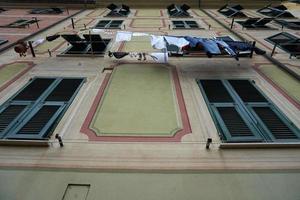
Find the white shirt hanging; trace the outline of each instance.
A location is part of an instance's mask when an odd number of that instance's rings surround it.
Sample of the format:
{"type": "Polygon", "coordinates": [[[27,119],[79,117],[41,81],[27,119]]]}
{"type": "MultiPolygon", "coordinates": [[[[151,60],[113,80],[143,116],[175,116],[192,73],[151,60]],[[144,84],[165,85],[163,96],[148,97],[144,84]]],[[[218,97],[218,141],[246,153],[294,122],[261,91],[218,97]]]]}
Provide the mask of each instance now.
{"type": "Polygon", "coordinates": [[[166,38],[167,43],[171,45],[175,45],[179,47],[180,48],[189,44],[189,43],[190,42],[185,39],[181,37],[182,38],[168,36],[164,36],[165,40],[166,38]]]}
{"type": "Polygon", "coordinates": [[[150,55],[153,59],[155,62],[160,63],[167,63],[168,61],[168,53],[165,53],[160,52],[156,53],[151,53],[150,55]]]}
{"type": "Polygon", "coordinates": [[[118,31],[116,35],[116,42],[129,41],[131,41],[132,36],[132,32],[120,31],[118,31]]]}
{"type": "Polygon", "coordinates": [[[158,49],[162,49],[166,48],[166,44],[164,40],[164,37],[163,36],[159,36],[151,35],[151,44],[153,48],[158,49]]]}

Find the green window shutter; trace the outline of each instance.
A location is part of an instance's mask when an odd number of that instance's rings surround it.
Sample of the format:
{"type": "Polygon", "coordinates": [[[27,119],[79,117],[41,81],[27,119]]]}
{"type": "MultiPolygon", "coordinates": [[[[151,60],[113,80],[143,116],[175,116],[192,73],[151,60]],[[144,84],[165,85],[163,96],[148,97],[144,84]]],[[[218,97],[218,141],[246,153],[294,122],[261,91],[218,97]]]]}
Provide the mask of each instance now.
{"type": "Polygon", "coordinates": [[[268,101],[249,81],[250,80],[230,80],[228,81],[234,89],[235,91],[242,100],[244,102],[268,102],[268,101]]]}
{"type": "Polygon", "coordinates": [[[262,141],[262,139],[255,129],[251,124],[249,121],[236,106],[221,106],[213,108],[214,114],[218,123],[219,129],[222,132],[223,138],[226,142],[258,142],[262,141]]]}
{"type": "Polygon", "coordinates": [[[185,29],[185,25],[183,21],[175,20],[177,21],[172,21],[173,26],[178,29],[185,29]]]}
{"type": "Polygon", "coordinates": [[[35,79],[20,92],[17,96],[12,99],[15,101],[35,101],[44,93],[46,89],[50,87],[50,85],[56,80],[53,78],[38,78],[36,79],[35,79]]]}
{"type": "Polygon", "coordinates": [[[112,20],[100,20],[96,25],[94,28],[103,29],[101,28],[106,28],[107,26],[111,21],[112,20]]]}
{"type": "Polygon", "coordinates": [[[233,89],[237,94],[242,101],[241,104],[247,111],[250,116],[256,125],[258,129],[260,129],[261,133],[267,141],[271,141],[298,140],[299,138],[297,135],[298,130],[279,110],[270,100],[265,97],[263,93],[256,88],[255,85],[248,80],[228,80],[233,89]]]}
{"type": "Polygon", "coordinates": [[[20,91],[3,105],[0,108],[0,138],[17,139],[47,139],[50,135],[60,119],[62,118],[63,114],[71,103],[84,81],[84,78],[34,78],[20,91]]]}
{"type": "Polygon", "coordinates": [[[199,28],[199,26],[197,22],[195,21],[185,21],[186,24],[188,28],[199,28]]]}
{"type": "Polygon", "coordinates": [[[231,96],[225,87],[221,80],[200,80],[199,82],[201,85],[207,98],[210,103],[218,103],[233,102],[233,100],[231,96]]]}
{"type": "Polygon", "coordinates": [[[172,20],[172,23],[176,30],[177,29],[195,29],[199,28],[199,26],[197,22],[196,21],[188,20],[190,21],[176,20],[172,20]]]}
{"type": "Polygon", "coordinates": [[[283,114],[279,112],[276,108],[268,106],[259,106],[251,105],[252,112],[253,112],[255,117],[258,119],[265,134],[268,134],[272,141],[292,141],[299,140],[300,136],[299,129],[292,124],[283,114]]]}
{"type": "Polygon", "coordinates": [[[122,22],[123,24],[123,20],[100,20],[96,25],[94,28],[103,29],[108,28],[112,28],[116,29],[117,28],[121,28],[122,22]]]}
{"type": "Polygon", "coordinates": [[[10,105],[2,109],[2,111],[0,111],[0,139],[10,127],[11,125],[17,118],[25,109],[28,106],[24,105],[10,105]]]}
{"type": "Polygon", "coordinates": [[[8,138],[13,139],[43,139],[48,136],[53,124],[55,123],[58,117],[64,106],[62,105],[44,105],[39,109],[35,111],[37,112],[32,112],[28,117],[24,119],[23,123],[17,127],[15,131],[11,134],[9,134],[8,138]]]}
{"type": "Polygon", "coordinates": [[[280,142],[299,141],[300,137],[299,129],[281,113],[279,109],[249,80],[199,80],[198,84],[206,101],[213,119],[220,133],[223,140],[227,142],[259,142],[263,141],[276,142],[280,142]]]}
{"type": "Polygon", "coordinates": [[[116,29],[117,28],[121,28],[121,26],[123,22],[123,20],[112,20],[108,26],[108,28],[112,28],[116,29]]]}
{"type": "Polygon", "coordinates": [[[203,94],[209,107],[209,109],[223,140],[227,142],[257,142],[262,141],[262,139],[255,127],[252,124],[248,116],[240,109],[238,104],[234,100],[228,89],[224,84],[224,81],[218,80],[199,80],[198,83],[203,94]]]}
{"type": "Polygon", "coordinates": [[[69,101],[72,97],[83,81],[83,79],[64,79],[60,81],[60,82],[52,91],[46,99],[45,101],[61,101],[65,102],[69,101]]]}

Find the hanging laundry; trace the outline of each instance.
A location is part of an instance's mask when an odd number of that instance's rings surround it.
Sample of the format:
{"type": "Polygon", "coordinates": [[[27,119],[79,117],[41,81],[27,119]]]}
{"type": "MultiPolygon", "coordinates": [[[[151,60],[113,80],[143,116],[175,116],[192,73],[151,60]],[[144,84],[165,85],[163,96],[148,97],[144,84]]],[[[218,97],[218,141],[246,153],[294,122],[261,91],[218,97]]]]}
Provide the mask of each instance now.
{"type": "Polygon", "coordinates": [[[61,36],[57,34],[55,35],[48,36],[47,35],[46,40],[50,42],[55,40],[61,36]]]}
{"type": "Polygon", "coordinates": [[[165,39],[169,45],[175,45],[179,47],[180,48],[189,44],[189,41],[188,41],[182,37],[176,37],[168,36],[164,36],[165,39]]]}
{"type": "Polygon", "coordinates": [[[111,57],[114,56],[115,58],[120,59],[130,54],[126,52],[110,52],[109,50],[108,54],[110,58],[111,57]]]}
{"type": "Polygon", "coordinates": [[[238,59],[236,51],[235,51],[232,49],[230,47],[227,43],[222,40],[215,40],[216,43],[223,47],[226,52],[230,55],[234,57],[238,60],[238,59]]]}
{"type": "Polygon", "coordinates": [[[167,63],[168,61],[168,53],[164,53],[158,52],[160,53],[151,53],[150,56],[152,57],[155,62],[160,63],[167,63]]]}
{"type": "Polygon", "coordinates": [[[44,38],[40,39],[39,39],[33,42],[32,45],[34,47],[38,46],[38,45],[43,43],[45,40],[44,38]]]}
{"type": "Polygon", "coordinates": [[[138,57],[139,55],[138,60],[140,60],[141,62],[142,58],[145,62],[146,58],[146,53],[138,53],[138,57]]]}
{"type": "Polygon", "coordinates": [[[149,36],[149,34],[147,33],[133,32],[132,36],[138,37],[141,36],[149,36]]]}
{"type": "Polygon", "coordinates": [[[129,41],[131,41],[132,36],[132,32],[118,31],[116,35],[116,42],[129,41]]]}
{"type": "Polygon", "coordinates": [[[215,40],[211,39],[202,38],[186,36],[185,39],[190,42],[190,46],[192,47],[196,47],[197,45],[201,45],[204,49],[207,54],[208,52],[208,55],[215,54],[221,54],[221,52],[215,40]]]}
{"type": "Polygon", "coordinates": [[[253,47],[253,44],[249,43],[250,42],[234,41],[226,41],[226,42],[233,50],[238,51],[249,51],[254,50],[255,53],[259,55],[262,55],[266,53],[267,52],[256,47],[253,47]]]}
{"type": "Polygon", "coordinates": [[[153,48],[158,49],[162,49],[166,48],[166,44],[164,40],[164,37],[163,36],[159,36],[151,35],[151,44],[153,48]]]}
{"type": "Polygon", "coordinates": [[[208,39],[204,38],[205,39],[201,38],[198,38],[198,40],[203,47],[205,51],[210,53],[213,54],[221,54],[221,52],[216,42],[212,39],[208,39]]]}
{"type": "Polygon", "coordinates": [[[194,37],[188,36],[183,37],[189,42],[189,46],[192,47],[196,47],[198,43],[198,39],[194,37]]]}

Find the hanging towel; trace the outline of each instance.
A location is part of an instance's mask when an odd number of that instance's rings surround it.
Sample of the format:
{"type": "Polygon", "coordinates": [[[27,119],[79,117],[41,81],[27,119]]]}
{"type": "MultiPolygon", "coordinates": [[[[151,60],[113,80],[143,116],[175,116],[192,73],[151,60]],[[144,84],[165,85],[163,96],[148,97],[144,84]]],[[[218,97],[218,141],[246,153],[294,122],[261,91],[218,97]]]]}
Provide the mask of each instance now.
{"type": "Polygon", "coordinates": [[[150,56],[152,57],[155,62],[160,63],[167,63],[168,61],[168,53],[164,53],[158,52],[160,53],[151,53],[150,56]]]}
{"type": "Polygon", "coordinates": [[[159,36],[151,35],[151,44],[153,48],[158,49],[162,49],[166,48],[166,44],[164,40],[164,37],[163,36],[159,36]]]}
{"type": "Polygon", "coordinates": [[[118,30],[116,37],[116,42],[129,41],[131,41],[132,35],[132,33],[131,32],[119,31],[118,30]]]}
{"type": "Polygon", "coordinates": [[[43,43],[45,40],[44,38],[40,39],[39,39],[33,42],[32,45],[34,47],[38,46],[38,45],[43,43]]]}
{"type": "Polygon", "coordinates": [[[164,36],[164,37],[169,45],[175,45],[179,47],[180,48],[189,44],[189,43],[190,42],[185,39],[181,37],[174,37],[168,36],[164,36]]]}

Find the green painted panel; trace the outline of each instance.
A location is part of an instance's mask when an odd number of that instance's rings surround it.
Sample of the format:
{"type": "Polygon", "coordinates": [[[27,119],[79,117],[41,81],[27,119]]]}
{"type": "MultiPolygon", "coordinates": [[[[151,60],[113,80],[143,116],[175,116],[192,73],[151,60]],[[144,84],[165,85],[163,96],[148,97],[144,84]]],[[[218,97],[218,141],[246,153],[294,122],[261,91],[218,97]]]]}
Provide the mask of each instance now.
{"type": "Polygon", "coordinates": [[[126,52],[155,52],[159,51],[155,49],[151,46],[150,40],[150,36],[142,36],[140,37],[132,37],[132,40],[128,42],[125,42],[123,47],[122,47],[121,51],[126,52]]]}
{"type": "Polygon", "coordinates": [[[10,80],[23,70],[28,66],[26,63],[15,63],[7,65],[2,68],[0,68],[0,86],[4,84],[8,81],[10,80]]]}
{"type": "Polygon", "coordinates": [[[138,136],[143,135],[170,136],[174,134],[180,127],[177,111],[176,95],[172,81],[172,76],[170,68],[162,65],[150,64],[125,64],[117,67],[114,71],[110,82],[106,89],[102,102],[95,115],[91,127],[99,135],[117,135],[126,136],[133,135],[138,136]]]}
{"type": "Polygon", "coordinates": [[[264,65],[260,67],[260,70],[269,78],[274,82],[288,94],[299,102],[300,102],[300,82],[277,67],[272,65],[264,65]]]}
{"type": "Polygon", "coordinates": [[[198,199],[213,200],[219,199],[226,200],[296,200],[300,199],[300,171],[290,172],[283,171],[269,172],[237,172],[209,173],[193,172],[187,173],[179,171],[175,172],[162,173],[150,172],[152,173],[106,172],[81,172],[59,171],[23,170],[2,170],[0,172],[0,200],[26,200],[41,199],[45,200],[62,199],[68,184],[90,184],[90,188],[87,200],[103,199],[108,200],[131,200],[135,199],[144,200],[200,200],[198,199]]]}

